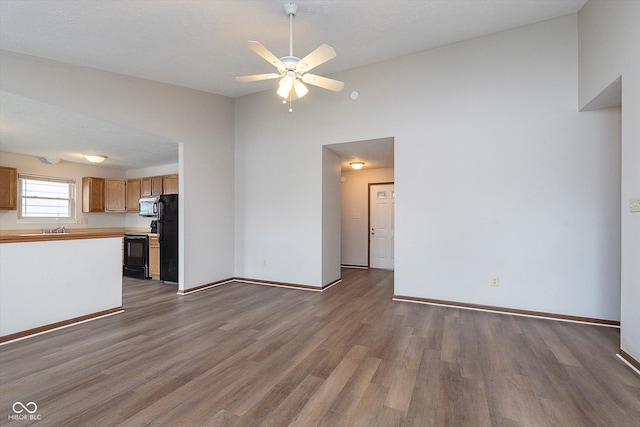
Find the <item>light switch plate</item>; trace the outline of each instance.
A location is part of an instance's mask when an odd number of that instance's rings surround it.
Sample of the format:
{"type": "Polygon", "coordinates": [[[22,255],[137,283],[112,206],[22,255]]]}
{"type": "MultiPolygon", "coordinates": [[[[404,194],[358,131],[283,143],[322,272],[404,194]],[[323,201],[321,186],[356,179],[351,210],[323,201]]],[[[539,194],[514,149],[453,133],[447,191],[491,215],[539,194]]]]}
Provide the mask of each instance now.
{"type": "Polygon", "coordinates": [[[635,213],[639,213],[640,211],[640,198],[633,198],[635,199],[630,199],[630,212],[635,213]]]}
{"type": "Polygon", "coordinates": [[[352,218],[355,219],[360,219],[360,213],[352,213],[352,218]]]}

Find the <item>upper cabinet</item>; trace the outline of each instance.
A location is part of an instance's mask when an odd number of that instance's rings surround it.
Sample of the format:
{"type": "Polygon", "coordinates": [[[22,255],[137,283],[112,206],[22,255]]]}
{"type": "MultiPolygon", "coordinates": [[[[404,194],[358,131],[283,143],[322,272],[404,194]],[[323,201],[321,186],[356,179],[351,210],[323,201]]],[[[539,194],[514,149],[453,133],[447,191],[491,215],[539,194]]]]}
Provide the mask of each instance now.
{"type": "Polygon", "coordinates": [[[152,187],[151,183],[151,179],[152,178],[148,177],[146,178],[142,178],[141,181],[141,191],[140,193],[141,197],[146,197],[151,196],[152,187]]]}
{"type": "Polygon", "coordinates": [[[83,212],[139,212],[139,201],[140,197],[158,196],[164,194],[178,194],[178,173],[169,175],[131,179],[109,179],[90,177],[83,177],[83,198],[82,202],[83,212]]]}
{"type": "Polygon", "coordinates": [[[163,195],[163,176],[157,176],[155,177],[146,177],[141,179],[141,197],[155,196],[163,195]]]}
{"type": "Polygon", "coordinates": [[[82,211],[86,213],[91,212],[104,212],[105,208],[105,195],[104,191],[105,185],[105,179],[92,177],[83,177],[82,182],[82,211]]]}
{"type": "Polygon", "coordinates": [[[0,210],[17,210],[17,169],[8,167],[0,166],[0,210]]]}
{"type": "Polygon", "coordinates": [[[105,212],[126,212],[126,200],[127,202],[126,187],[127,181],[124,179],[105,179],[105,212]]]}
{"type": "Polygon", "coordinates": [[[179,182],[178,178],[178,174],[171,175],[167,175],[163,176],[163,194],[178,194],[179,182]]]}
{"type": "Polygon", "coordinates": [[[126,212],[139,212],[139,199],[141,196],[141,179],[128,179],[126,187],[126,212]]]}
{"type": "Polygon", "coordinates": [[[163,191],[163,177],[161,176],[151,177],[151,195],[154,196],[158,196],[164,194],[163,191]]]}

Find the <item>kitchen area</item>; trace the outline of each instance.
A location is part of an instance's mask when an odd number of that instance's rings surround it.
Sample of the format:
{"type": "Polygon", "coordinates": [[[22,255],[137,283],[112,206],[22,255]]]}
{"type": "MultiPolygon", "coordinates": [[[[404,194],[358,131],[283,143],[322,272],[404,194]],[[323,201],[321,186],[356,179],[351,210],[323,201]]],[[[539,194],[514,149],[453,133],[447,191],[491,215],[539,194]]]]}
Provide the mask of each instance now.
{"type": "Polygon", "coordinates": [[[140,216],[152,217],[149,233],[126,232],[123,239],[123,276],[145,279],[159,279],[166,283],[178,283],[178,194],[163,194],[159,196],[148,196],[139,199],[140,216]]]}
{"type": "Polygon", "coordinates": [[[123,276],[144,279],[157,279],[166,284],[178,284],[178,174],[128,179],[120,184],[120,189],[109,196],[105,193],[105,199],[109,197],[117,197],[125,201],[126,212],[137,213],[141,218],[150,219],[149,229],[126,229],[123,239],[123,276]],[[124,191],[121,190],[124,183],[124,191]]]}
{"type": "Polygon", "coordinates": [[[130,171],[66,162],[50,165],[35,157],[3,152],[0,171],[0,343],[74,323],[123,311],[122,292],[122,277],[126,276],[144,279],[148,286],[163,286],[178,287],[178,206],[179,180],[176,163],[130,171]],[[20,215],[25,191],[18,183],[26,177],[49,177],[53,180],[64,177],[70,184],[74,197],[70,204],[69,218],[30,219],[20,215]]]}
{"type": "Polygon", "coordinates": [[[177,284],[178,278],[178,203],[179,179],[177,174],[126,179],[116,179],[89,177],[82,177],[82,213],[105,212],[137,213],[142,222],[148,221],[148,227],[125,227],[122,248],[122,272],[124,276],[145,279],[156,279],[168,284],[177,284]]]}

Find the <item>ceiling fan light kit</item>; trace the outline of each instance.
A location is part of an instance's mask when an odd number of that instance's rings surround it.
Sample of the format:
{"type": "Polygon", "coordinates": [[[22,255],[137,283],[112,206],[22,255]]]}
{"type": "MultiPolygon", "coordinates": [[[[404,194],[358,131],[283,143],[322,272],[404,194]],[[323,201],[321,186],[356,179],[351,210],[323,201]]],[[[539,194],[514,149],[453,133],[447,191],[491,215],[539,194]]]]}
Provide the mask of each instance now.
{"type": "Polygon", "coordinates": [[[343,82],[312,74],[306,72],[336,57],[335,49],[325,44],[322,45],[306,56],[301,59],[293,55],[293,18],[297,12],[297,5],[293,3],[285,3],[284,10],[289,17],[290,24],[289,55],[278,58],[261,44],[256,41],[247,41],[246,46],[275,67],[279,72],[235,77],[238,82],[249,82],[273,79],[281,79],[276,92],[283,100],[283,104],[290,103],[289,112],[292,112],[291,102],[306,95],[309,91],[304,83],[337,92],[341,91],[345,87],[343,82]]]}

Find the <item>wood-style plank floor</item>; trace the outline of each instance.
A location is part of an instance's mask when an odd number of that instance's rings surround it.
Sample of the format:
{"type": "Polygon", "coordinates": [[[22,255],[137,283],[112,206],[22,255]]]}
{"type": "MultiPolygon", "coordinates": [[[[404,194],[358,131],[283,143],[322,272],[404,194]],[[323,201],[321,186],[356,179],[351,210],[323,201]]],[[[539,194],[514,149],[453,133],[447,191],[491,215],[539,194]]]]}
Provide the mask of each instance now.
{"type": "Polygon", "coordinates": [[[640,426],[640,378],[616,358],[620,333],[616,329],[392,301],[393,273],[377,270],[343,270],[343,282],[321,293],[239,283],[230,284],[187,296],[176,296],[175,289],[152,281],[124,279],[124,313],[82,324],[0,347],[0,424],[25,426],[29,422],[9,420],[14,402],[35,402],[41,426],[134,426],[151,425],[174,426],[530,426],[640,426]]]}

